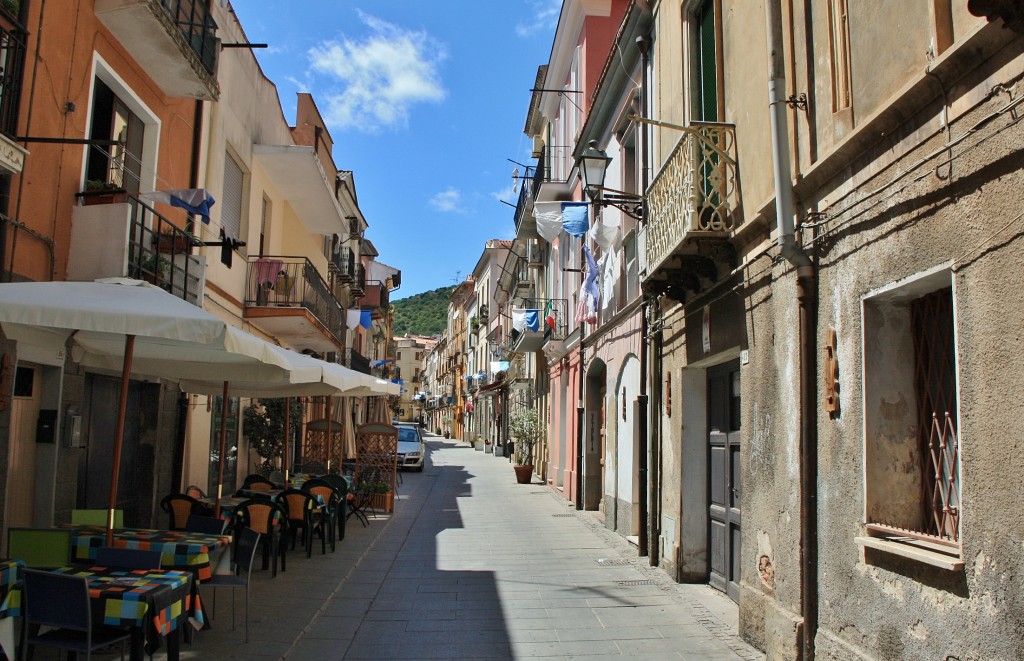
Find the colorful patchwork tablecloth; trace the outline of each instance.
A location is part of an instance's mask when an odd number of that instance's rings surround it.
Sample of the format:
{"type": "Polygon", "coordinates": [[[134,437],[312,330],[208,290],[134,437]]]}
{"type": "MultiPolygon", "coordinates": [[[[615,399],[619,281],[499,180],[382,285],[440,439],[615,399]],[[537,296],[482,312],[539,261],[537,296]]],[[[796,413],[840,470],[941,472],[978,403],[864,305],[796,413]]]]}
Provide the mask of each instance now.
{"type": "MultiPolygon", "coordinates": [[[[230,544],[231,536],[178,531],[138,529],[120,529],[113,532],[113,546],[119,548],[157,550],[162,553],[162,568],[191,572],[199,582],[212,578],[211,553],[230,544]]],[[[72,536],[72,562],[88,564],[95,561],[96,550],[106,544],[106,530],[101,526],[74,526],[72,536]]]]}
{"type": "MultiPolygon", "coordinates": [[[[58,568],[53,572],[88,578],[94,622],[112,626],[126,626],[138,628],[144,632],[148,653],[159,647],[159,640],[177,629],[186,621],[197,629],[204,628],[206,620],[192,572],[168,570],[133,570],[77,566],[58,568]]],[[[17,585],[8,595],[7,613],[13,617],[21,614],[21,586],[17,585]]]]}

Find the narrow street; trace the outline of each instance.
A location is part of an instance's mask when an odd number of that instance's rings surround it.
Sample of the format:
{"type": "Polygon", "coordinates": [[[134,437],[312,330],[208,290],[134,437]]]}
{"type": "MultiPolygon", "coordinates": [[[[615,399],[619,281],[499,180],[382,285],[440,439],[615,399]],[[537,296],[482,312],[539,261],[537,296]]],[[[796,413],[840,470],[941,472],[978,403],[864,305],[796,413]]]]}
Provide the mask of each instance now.
{"type": "MultiPolygon", "coordinates": [[[[736,636],[736,608],[726,597],[703,585],[677,585],[662,572],[649,568],[627,541],[606,530],[591,513],[579,513],[541,484],[517,485],[509,461],[474,450],[465,444],[429,435],[430,456],[423,473],[404,473],[394,516],[380,516],[364,529],[351,518],[345,541],[324,557],[316,543],[310,560],[300,548],[288,553],[288,570],[271,579],[269,571],[254,570],[250,642],[245,644],[240,591],[236,631],[231,632],[230,595],[221,591],[213,631],[198,633],[193,646],[183,645],[182,659],[310,659],[575,658],[612,657],[714,661],[764,658],[736,636]]],[[[213,597],[204,591],[206,612],[213,613],[213,597]]]]}

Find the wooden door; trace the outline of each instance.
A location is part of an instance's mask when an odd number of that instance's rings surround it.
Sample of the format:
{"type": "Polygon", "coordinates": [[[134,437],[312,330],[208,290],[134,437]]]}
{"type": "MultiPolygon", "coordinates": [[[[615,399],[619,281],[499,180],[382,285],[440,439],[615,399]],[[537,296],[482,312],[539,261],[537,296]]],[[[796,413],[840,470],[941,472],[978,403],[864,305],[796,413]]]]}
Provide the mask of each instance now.
{"type": "Polygon", "coordinates": [[[741,505],[742,467],[740,451],[740,384],[738,363],[732,363],[708,370],[709,470],[709,518],[710,522],[709,541],[710,570],[709,583],[738,602],[741,554],[741,505]]]}
{"type": "Polygon", "coordinates": [[[9,527],[33,527],[34,499],[36,468],[36,432],[40,408],[41,386],[41,370],[30,366],[18,366],[12,402],[8,472],[7,502],[5,524],[9,527]]]}

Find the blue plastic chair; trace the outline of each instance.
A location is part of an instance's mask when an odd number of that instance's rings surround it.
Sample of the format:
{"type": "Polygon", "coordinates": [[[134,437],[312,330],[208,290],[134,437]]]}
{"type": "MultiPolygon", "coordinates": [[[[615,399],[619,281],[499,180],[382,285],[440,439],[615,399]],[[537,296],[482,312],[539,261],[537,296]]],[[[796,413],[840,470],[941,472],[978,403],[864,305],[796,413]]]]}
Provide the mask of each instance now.
{"type": "Polygon", "coordinates": [[[130,638],[129,630],[93,626],[87,578],[44,571],[25,569],[23,579],[24,624],[28,632],[26,640],[28,656],[34,647],[49,647],[66,650],[82,655],[88,660],[93,652],[117,643],[121,644],[121,657],[123,661],[125,645],[130,638]],[[46,633],[38,633],[40,627],[47,627],[46,633]]]}

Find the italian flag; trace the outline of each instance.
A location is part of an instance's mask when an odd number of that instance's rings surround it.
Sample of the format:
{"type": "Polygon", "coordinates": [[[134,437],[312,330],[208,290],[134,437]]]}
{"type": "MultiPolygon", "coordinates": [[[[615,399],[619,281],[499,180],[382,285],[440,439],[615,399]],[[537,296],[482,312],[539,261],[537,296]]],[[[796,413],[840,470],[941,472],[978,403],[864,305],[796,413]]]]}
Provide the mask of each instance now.
{"type": "Polygon", "coordinates": [[[556,324],[555,313],[553,307],[553,300],[548,300],[545,307],[544,314],[545,319],[544,320],[546,325],[554,332],[556,324]]]}

